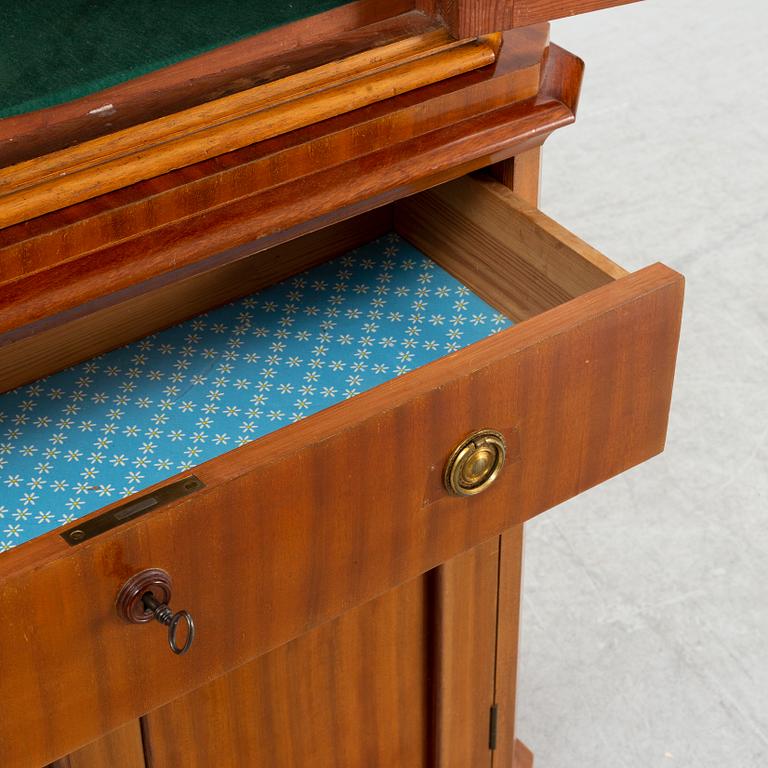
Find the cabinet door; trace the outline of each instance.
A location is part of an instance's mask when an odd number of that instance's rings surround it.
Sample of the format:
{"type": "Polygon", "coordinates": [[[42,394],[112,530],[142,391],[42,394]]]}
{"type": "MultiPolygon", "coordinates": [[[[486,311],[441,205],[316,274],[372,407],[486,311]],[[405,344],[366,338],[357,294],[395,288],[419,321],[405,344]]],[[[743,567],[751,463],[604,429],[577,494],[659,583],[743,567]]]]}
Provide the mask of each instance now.
{"type": "Polygon", "coordinates": [[[142,736],[139,720],[134,720],[55,762],[45,768],[146,768],[142,736]]]}
{"type": "Polygon", "coordinates": [[[144,746],[150,768],[233,766],[296,768],[341,768],[393,766],[456,768],[491,764],[488,725],[493,698],[499,542],[498,537],[356,609],[148,714],[143,720],[144,746]]]}

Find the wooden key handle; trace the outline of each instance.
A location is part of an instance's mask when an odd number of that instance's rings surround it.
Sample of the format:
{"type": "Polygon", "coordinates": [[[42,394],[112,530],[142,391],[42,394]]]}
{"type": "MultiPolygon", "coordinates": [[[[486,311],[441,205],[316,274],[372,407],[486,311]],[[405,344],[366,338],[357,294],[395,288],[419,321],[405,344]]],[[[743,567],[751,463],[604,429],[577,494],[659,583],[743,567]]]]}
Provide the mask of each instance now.
{"type": "Polygon", "coordinates": [[[171,598],[171,582],[170,575],[162,569],[150,568],[137,573],[123,585],[117,596],[116,605],[119,616],[129,623],[147,623],[154,620],[168,627],[168,644],[174,654],[181,655],[187,652],[191,646],[195,635],[195,626],[191,615],[185,610],[174,613],[168,606],[171,598]],[[178,641],[179,627],[183,622],[186,626],[186,637],[182,645],[178,641]]]}

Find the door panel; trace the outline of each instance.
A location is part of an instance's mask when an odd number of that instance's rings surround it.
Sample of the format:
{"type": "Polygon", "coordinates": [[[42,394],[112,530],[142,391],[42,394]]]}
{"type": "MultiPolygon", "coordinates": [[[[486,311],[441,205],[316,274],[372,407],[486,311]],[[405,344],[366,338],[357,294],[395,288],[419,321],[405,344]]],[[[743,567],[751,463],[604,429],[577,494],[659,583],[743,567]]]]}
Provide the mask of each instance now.
{"type": "Polygon", "coordinates": [[[139,720],[134,720],[63,758],[54,762],[49,768],[146,768],[142,738],[139,720]]]}
{"type": "Polygon", "coordinates": [[[446,768],[489,765],[488,722],[493,693],[499,541],[497,537],[428,573],[309,632],[299,638],[148,714],[142,721],[149,768],[211,768],[215,766],[247,766],[251,768],[370,768],[396,766],[446,768]]]}
{"type": "Polygon", "coordinates": [[[260,658],[145,716],[144,727],[151,768],[210,768],[216,766],[345,768],[349,766],[424,766],[431,707],[426,683],[430,678],[430,655],[425,639],[429,617],[430,577],[425,575],[322,626],[260,658]]]}

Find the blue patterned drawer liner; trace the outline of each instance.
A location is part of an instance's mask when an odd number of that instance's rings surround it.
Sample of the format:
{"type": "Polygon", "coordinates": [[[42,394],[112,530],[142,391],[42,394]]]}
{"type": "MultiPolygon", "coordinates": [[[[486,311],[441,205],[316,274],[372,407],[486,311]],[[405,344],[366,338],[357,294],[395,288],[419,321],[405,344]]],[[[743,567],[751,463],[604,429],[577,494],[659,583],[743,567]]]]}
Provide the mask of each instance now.
{"type": "Polygon", "coordinates": [[[0,552],[17,545],[296,421],[508,327],[512,323],[398,235],[389,234],[335,259],[271,287],[63,371],[0,396],[0,552]]]}

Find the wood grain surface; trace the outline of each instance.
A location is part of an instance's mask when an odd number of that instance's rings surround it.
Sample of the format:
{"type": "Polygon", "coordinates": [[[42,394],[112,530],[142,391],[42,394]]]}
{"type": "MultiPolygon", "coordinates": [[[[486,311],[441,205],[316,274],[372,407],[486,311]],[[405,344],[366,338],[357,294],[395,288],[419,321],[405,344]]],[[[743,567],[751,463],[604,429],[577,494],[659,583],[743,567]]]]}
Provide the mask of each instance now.
{"type": "Polygon", "coordinates": [[[395,206],[395,224],[398,230],[460,280],[512,319],[520,321],[625,275],[624,270],[499,183],[479,180],[460,179],[404,200],[395,206]]]}
{"type": "Polygon", "coordinates": [[[143,720],[145,744],[152,768],[169,768],[177,765],[204,768],[214,765],[280,766],[286,768],[310,765],[320,768],[359,766],[444,768],[491,765],[488,737],[489,714],[493,693],[499,542],[496,537],[432,571],[308,633],[286,645],[147,715],[143,720]]]}
{"type": "MultiPolygon", "coordinates": [[[[148,714],[142,721],[150,768],[211,768],[215,766],[247,766],[251,768],[346,768],[352,766],[392,766],[427,767],[432,711],[432,637],[429,575],[414,580],[356,609],[148,714]]],[[[489,596],[495,604],[495,584],[489,596]]]]}
{"type": "Polygon", "coordinates": [[[639,1],[637,0],[513,0],[512,7],[512,27],[520,27],[541,22],[603,9],[639,1]]]}
{"type": "Polygon", "coordinates": [[[34,758],[40,765],[247,662],[660,451],[664,443],[680,317],[682,278],[659,264],[601,287],[465,349],[200,466],[196,472],[207,488],[71,550],[52,532],[0,557],[0,655],[6,704],[0,726],[0,748],[7,768],[26,768],[34,758]],[[192,611],[200,631],[190,655],[174,658],[167,650],[160,627],[124,625],[115,615],[114,599],[123,581],[145,566],[164,567],[175,580],[174,606],[192,611]],[[498,481],[484,494],[466,499],[446,496],[441,483],[443,465],[453,446],[471,430],[485,426],[501,429],[510,447],[509,461],[498,481]],[[24,729],[41,735],[31,748],[15,738],[24,729]]]}
{"type": "Polygon", "coordinates": [[[510,768],[515,765],[516,737],[516,695],[522,583],[524,525],[517,525],[501,534],[500,538],[498,584],[498,613],[494,700],[498,709],[496,747],[493,754],[492,768],[510,768]]]}
{"type": "Polygon", "coordinates": [[[289,75],[435,28],[438,21],[413,9],[409,0],[358,0],[306,19],[302,19],[210,51],[114,86],[66,103],[0,120],[0,167],[10,165],[179,111],[289,75]]]}
{"type": "Polygon", "coordinates": [[[512,764],[512,768],[534,768],[534,758],[533,754],[524,743],[517,739],[514,746],[514,758],[512,764]]]}
{"type": "Polygon", "coordinates": [[[636,1],[637,0],[436,0],[435,4],[424,3],[425,8],[433,7],[437,16],[441,18],[453,35],[458,38],[465,38],[483,34],[492,30],[505,30],[610,7],[636,1]]]}
{"type": "Polygon", "coordinates": [[[366,242],[393,228],[391,207],[383,207],[236,261],[217,264],[215,259],[208,261],[206,271],[197,270],[189,277],[159,286],[96,311],[23,337],[0,348],[0,392],[6,391],[127,343],[222,304],[266,287],[366,242]]]}
{"type": "MultiPolygon", "coordinates": [[[[525,526],[520,525],[503,532],[500,538],[499,558],[496,669],[494,699],[498,707],[496,748],[493,754],[492,768],[531,768],[533,755],[517,740],[516,716],[518,656],[522,599],[525,526]]],[[[534,206],[538,206],[541,169],[541,149],[536,148],[502,163],[491,169],[495,177],[501,179],[503,185],[513,191],[518,199],[534,206]]]]}
{"type": "Polygon", "coordinates": [[[494,701],[494,689],[499,558],[499,537],[494,537],[483,544],[443,564],[433,572],[435,583],[434,607],[436,619],[432,634],[434,641],[434,700],[435,704],[433,758],[429,765],[435,768],[463,768],[467,766],[490,766],[492,756],[489,741],[490,708],[494,701]]]}
{"type": "Polygon", "coordinates": [[[539,92],[540,65],[547,29],[524,29],[518,46],[505,45],[493,72],[478,71],[393,99],[386,109],[380,104],[280,137],[162,177],[29,222],[0,231],[0,319],[0,343],[39,331],[38,322],[59,323],[93,310],[95,304],[124,299],[123,290],[146,291],[146,282],[205,261],[215,254],[233,260],[380,205],[541,143],[551,131],[574,120],[573,110],[558,95],[577,96],[582,66],[578,60],[551,45],[545,66],[558,74],[546,78],[539,92]]]}
{"type": "MultiPolygon", "coordinates": [[[[138,720],[132,720],[123,726],[103,736],[73,753],[54,762],[47,768],[149,768],[146,764],[141,728],[138,720]]],[[[35,764],[30,763],[30,767],[35,764]]]]}
{"type": "Polygon", "coordinates": [[[498,34],[466,41],[455,41],[445,30],[439,29],[394,42],[197,106],[0,169],[0,227],[5,227],[195,163],[243,147],[492,63],[501,40],[498,34]]]}

